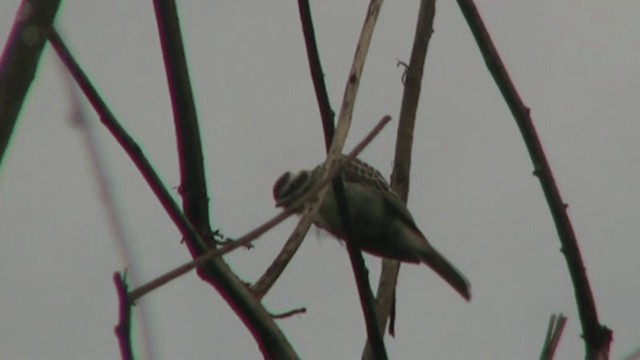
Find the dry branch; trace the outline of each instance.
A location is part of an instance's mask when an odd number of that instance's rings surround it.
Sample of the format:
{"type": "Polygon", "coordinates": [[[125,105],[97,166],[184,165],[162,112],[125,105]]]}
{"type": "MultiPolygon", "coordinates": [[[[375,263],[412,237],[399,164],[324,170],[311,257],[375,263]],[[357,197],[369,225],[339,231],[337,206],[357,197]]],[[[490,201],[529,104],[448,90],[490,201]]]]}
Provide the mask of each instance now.
{"type": "MultiPolygon", "coordinates": [[[[421,90],[422,78],[426,54],[433,29],[433,20],[435,16],[435,0],[422,0],[420,5],[409,66],[406,71],[404,90],[396,139],[394,167],[391,178],[391,186],[406,204],[408,196],[412,146],[416,115],[421,90]]],[[[383,333],[387,319],[391,318],[390,329],[393,330],[393,309],[395,305],[395,290],[401,262],[391,259],[383,259],[376,300],[379,327],[383,333]]],[[[362,356],[363,359],[372,359],[373,354],[369,346],[365,345],[362,356]]]]}
{"type": "Polygon", "coordinates": [[[16,14],[16,18],[0,59],[0,164],[7,148],[22,105],[37,69],[42,51],[46,42],[48,33],[61,2],[60,0],[23,0],[16,14]]]}
{"type": "Polygon", "coordinates": [[[472,0],[457,0],[458,4],[466,20],[482,54],[488,68],[504,98],[520,130],[534,167],[534,174],[539,180],[557,230],[574,288],[575,295],[586,347],[586,359],[604,359],[608,358],[612,334],[611,330],[600,324],[598,317],[594,299],[589,283],[575,233],[566,210],[567,204],[563,201],[531,117],[529,108],[525,105],[511,79],[475,5],[472,0]]]}

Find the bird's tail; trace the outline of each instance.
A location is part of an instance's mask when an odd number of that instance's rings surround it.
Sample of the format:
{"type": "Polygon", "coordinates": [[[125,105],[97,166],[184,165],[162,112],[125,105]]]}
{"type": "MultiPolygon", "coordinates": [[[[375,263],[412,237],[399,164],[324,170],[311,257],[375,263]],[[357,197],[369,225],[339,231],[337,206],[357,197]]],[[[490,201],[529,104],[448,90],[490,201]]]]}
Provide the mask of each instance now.
{"type": "Polygon", "coordinates": [[[428,252],[422,254],[421,261],[423,262],[432,269],[439,275],[463,297],[469,302],[471,298],[470,285],[466,278],[449,262],[439,253],[435,249],[431,248],[428,252]]]}

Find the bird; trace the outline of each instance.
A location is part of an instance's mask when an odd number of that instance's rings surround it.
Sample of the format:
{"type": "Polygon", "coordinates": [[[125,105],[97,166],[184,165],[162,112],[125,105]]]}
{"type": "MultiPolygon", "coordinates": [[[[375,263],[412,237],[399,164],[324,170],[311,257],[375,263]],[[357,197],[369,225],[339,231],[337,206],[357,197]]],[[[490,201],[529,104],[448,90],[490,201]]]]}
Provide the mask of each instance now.
{"type": "MultiPolygon", "coordinates": [[[[467,301],[471,299],[470,285],[466,277],[432,246],[417,226],[412,215],[402,200],[390,186],[380,172],[362,160],[341,155],[338,159],[341,166],[340,174],[343,182],[347,201],[350,230],[350,239],[346,239],[345,231],[331,185],[318,211],[312,219],[313,224],[327,231],[340,240],[349,241],[362,251],[378,256],[410,263],[424,263],[434,271],[467,301]]],[[[323,163],[311,170],[289,171],[280,176],[275,183],[272,190],[276,206],[294,211],[300,215],[313,198],[300,206],[295,203],[299,199],[320,180],[323,163]]]]}

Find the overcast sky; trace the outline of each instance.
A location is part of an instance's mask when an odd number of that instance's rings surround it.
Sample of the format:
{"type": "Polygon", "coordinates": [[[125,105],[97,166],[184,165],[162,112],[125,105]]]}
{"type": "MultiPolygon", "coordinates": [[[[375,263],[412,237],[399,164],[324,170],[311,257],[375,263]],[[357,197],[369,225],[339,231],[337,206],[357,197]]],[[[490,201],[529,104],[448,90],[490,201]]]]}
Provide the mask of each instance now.
{"type": "MultiPolygon", "coordinates": [[[[455,1],[439,1],[426,67],[416,129],[409,207],[429,241],[469,277],[474,296],[467,304],[425,266],[403,266],[398,285],[396,338],[385,338],[391,359],[537,359],[551,313],[564,313],[569,319],[556,358],[577,359],[585,354],[573,292],[553,223],[517,127],[493,82],[455,1]]],[[[640,89],[640,3],[635,0],[571,0],[548,2],[479,0],[478,6],[520,93],[530,109],[580,242],[602,323],[615,331],[611,358],[622,359],[640,345],[640,162],[638,104],[640,89]]],[[[117,320],[117,303],[111,273],[122,269],[82,135],[70,122],[71,102],[61,66],[48,46],[0,170],[0,345],[6,359],[118,359],[120,354],[112,330],[117,320]]],[[[324,158],[323,136],[309,74],[295,1],[188,1],[178,2],[204,144],[213,223],[229,237],[239,237],[276,213],[270,191],[281,172],[313,167],[324,158]]],[[[65,1],[55,21],[70,47],[122,123],[138,141],[176,198],[179,181],[172,117],[151,1],[65,1]]],[[[366,336],[346,249],[328,235],[312,229],[294,260],[264,301],[274,314],[305,306],[308,313],[277,322],[304,359],[358,359],[366,336]]],[[[253,338],[217,293],[191,273],[146,296],[140,303],[148,316],[154,359],[251,359],[261,357],[253,338]]],[[[395,119],[360,157],[389,175],[402,90],[401,71],[395,62],[409,59],[419,1],[386,1],[364,70],[348,150],[384,115],[395,119]]],[[[138,278],[147,281],[190,259],[174,226],[131,163],[102,125],[95,128],[131,246],[138,278]]],[[[368,2],[325,0],[311,2],[332,107],[337,111],[368,2]]],[[[259,240],[252,251],[241,250],[226,258],[247,282],[261,275],[296,223],[292,218],[259,240]]],[[[19,0],[0,1],[0,39],[7,39],[19,0]]],[[[379,259],[367,256],[374,284],[378,281],[379,259]]],[[[93,111],[86,105],[89,120],[98,124],[93,111]]]]}

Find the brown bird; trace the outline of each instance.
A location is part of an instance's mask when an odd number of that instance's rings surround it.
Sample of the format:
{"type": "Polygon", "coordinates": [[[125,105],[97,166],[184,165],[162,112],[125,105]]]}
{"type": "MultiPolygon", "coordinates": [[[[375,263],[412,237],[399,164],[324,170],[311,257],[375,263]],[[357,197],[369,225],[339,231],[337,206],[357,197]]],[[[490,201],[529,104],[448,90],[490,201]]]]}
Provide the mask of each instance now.
{"type": "MultiPolygon", "coordinates": [[[[468,301],[471,299],[470,286],[465,277],[430,244],[417,226],[411,214],[400,198],[391,188],[380,172],[359,159],[355,159],[343,165],[341,173],[348,205],[348,210],[352,237],[351,241],[361,250],[375,255],[412,263],[424,263],[432,269],[468,301]]],[[[288,208],[319,181],[322,168],[321,164],[311,170],[302,170],[295,173],[287,172],[278,179],[273,188],[273,194],[277,207],[288,208]]],[[[315,225],[328,231],[339,239],[346,240],[343,226],[332,189],[330,187],[318,212],[312,220],[315,225]]],[[[304,205],[294,210],[300,214],[304,209],[304,205]]],[[[349,158],[342,156],[339,161],[346,162],[349,158]]]]}

